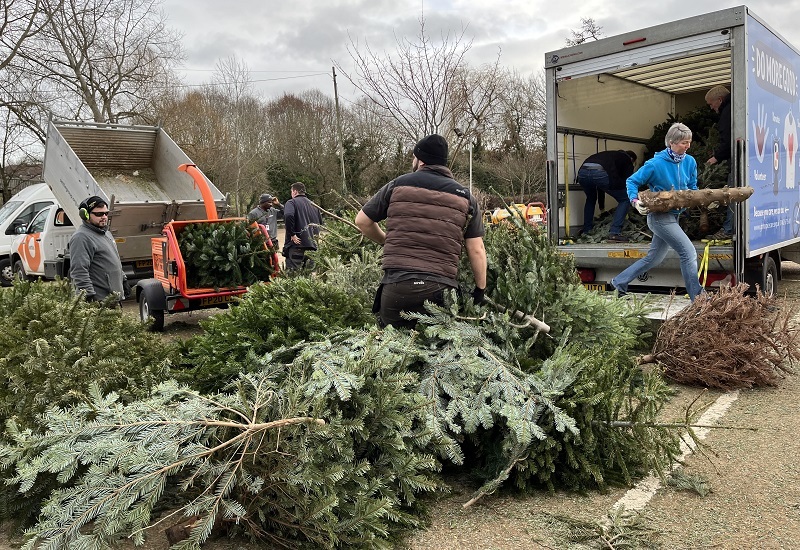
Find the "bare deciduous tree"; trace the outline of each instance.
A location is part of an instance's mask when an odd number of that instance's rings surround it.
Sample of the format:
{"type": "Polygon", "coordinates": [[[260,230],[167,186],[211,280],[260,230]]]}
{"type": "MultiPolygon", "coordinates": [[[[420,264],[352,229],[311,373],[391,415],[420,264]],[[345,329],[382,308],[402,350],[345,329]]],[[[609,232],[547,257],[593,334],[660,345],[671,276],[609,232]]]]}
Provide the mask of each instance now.
{"type": "Polygon", "coordinates": [[[567,46],[573,46],[581,44],[589,40],[598,40],[603,37],[602,28],[591,18],[581,18],[581,26],[579,30],[571,30],[571,36],[565,40],[567,46]]]}
{"type": "Polygon", "coordinates": [[[545,178],[544,132],[545,118],[545,92],[543,74],[524,76],[514,72],[504,72],[497,88],[497,98],[494,108],[489,111],[490,116],[485,119],[485,129],[483,133],[487,147],[475,155],[479,173],[483,174],[484,183],[490,182],[495,191],[507,197],[515,196],[519,201],[527,200],[543,190],[545,178]]]}
{"type": "MultiPolygon", "coordinates": [[[[17,87],[13,90],[17,95],[25,91],[32,96],[32,100],[58,117],[93,120],[97,122],[118,122],[133,118],[146,109],[155,91],[174,81],[169,68],[181,55],[179,37],[167,28],[158,0],[39,0],[40,4],[41,31],[23,42],[6,68],[17,87]]],[[[42,136],[43,121],[31,122],[31,130],[42,136]]],[[[18,102],[12,102],[11,109],[18,109],[18,102]]]]}
{"type": "Polygon", "coordinates": [[[0,71],[10,63],[23,43],[28,39],[34,36],[41,30],[42,26],[47,24],[49,19],[40,17],[44,0],[0,0],[0,71]]]}
{"type": "Polygon", "coordinates": [[[217,105],[222,112],[221,122],[224,130],[226,154],[218,161],[225,166],[224,173],[227,181],[220,183],[232,189],[234,195],[236,215],[243,215],[247,205],[243,204],[243,183],[247,188],[256,180],[266,181],[265,174],[258,178],[253,171],[261,151],[259,147],[262,141],[260,133],[265,129],[263,113],[263,107],[253,95],[249,69],[245,63],[232,56],[218,61],[213,79],[215,93],[226,98],[217,105]]]}
{"type": "Polygon", "coordinates": [[[331,199],[325,195],[335,195],[341,188],[340,166],[337,155],[338,141],[335,116],[335,105],[333,99],[318,90],[311,90],[298,95],[285,94],[280,98],[269,103],[267,107],[271,135],[270,156],[297,173],[303,172],[315,181],[312,188],[324,201],[329,203],[331,199]]]}
{"type": "Polygon", "coordinates": [[[486,134],[487,124],[496,119],[499,111],[502,85],[503,81],[503,72],[499,67],[499,55],[494,63],[485,65],[476,70],[465,66],[459,71],[452,88],[453,104],[461,106],[459,110],[454,112],[453,129],[458,128],[455,139],[451,140],[451,149],[453,154],[457,154],[461,150],[469,147],[469,143],[474,142],[477,151],[481,151],[483,147],[483,141],[486,134]]]}
{"type": "Polygon", "coordinates": [[[437,133],[447,134],[452,128],[453,120],[458,119],[463,105],[458,99],[464,96],[452,93],[459,74],[464,65],[464,56],[471,46],[471,41],[464,41],[464,29],[457,35],[446,34],[437,43],[428,35],[425,28],[425,19],[420,18],[420,31],[415,41],[402,38],[396,38],[397,49],[394,54],[379,55],[366,44],[362,50],[352,39],[348,49],[356,67],[354,75],[349,75],[341,66],[337,66],[345,76],[381,110],[383,115],[393,121],[404,138],[411,142],[426,134],[437,133]]]}
{"type": "Polygon", "coordinates": [[[402,152],[398,155],[398,137],[401,133],[391,119],[388,124],[385,115],[380,113],[376,105],[365,97],[361,97],[344,112],[344,134],[346,171],[349,177],[348,186],[354,195],[366,196],[371,194],[384,184],[401,173],[407,171],[410,165],[410,158],[406,154],[405,146],[401,148],[402,152]]]}
{"type": "Polygon", "coordinates": [[[35,102],[31,102],[30,93],[20,86],[7,68],[12,62],[23,45],[41,31],[42,27],[48,23],[48,18],[42,16],[42,5],[44,0],[0,0],[0,137],[0,183],[2,183],[2,199],[8,199],[11,193],[10,181],[14,176],[14,165],[21,166],[35,161],[30,155],[38,148],[30,146],[32,141],[36,141],[38,137],[25,131],[27,120],[38,119],[39,111],[35,102]]]}

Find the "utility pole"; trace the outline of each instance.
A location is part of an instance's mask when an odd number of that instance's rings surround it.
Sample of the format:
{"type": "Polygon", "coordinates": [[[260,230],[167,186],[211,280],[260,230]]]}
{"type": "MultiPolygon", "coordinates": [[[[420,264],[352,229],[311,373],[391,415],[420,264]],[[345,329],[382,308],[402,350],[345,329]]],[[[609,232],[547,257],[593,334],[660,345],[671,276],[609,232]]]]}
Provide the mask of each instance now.
{"type": "Polygon", "coordinates": [[[338,89],[336,77],[335,66],[332,68],[335,102],[336,117],[339,147],[339,152],[341,171],[343,195],[346,197],[348,192],[347,189],[344,158],[344,151],[343,136],[339,103],[338,89]]]}

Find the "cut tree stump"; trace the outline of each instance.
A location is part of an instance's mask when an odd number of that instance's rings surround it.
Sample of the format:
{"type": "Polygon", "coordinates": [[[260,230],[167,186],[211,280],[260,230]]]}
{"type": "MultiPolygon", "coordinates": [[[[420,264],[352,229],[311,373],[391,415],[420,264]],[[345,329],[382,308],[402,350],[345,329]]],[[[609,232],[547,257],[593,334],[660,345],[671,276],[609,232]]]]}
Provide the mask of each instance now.
{"type": "Polygon", "coordinates": [[[719,206],[726,206],[732,202],[743,202],[753,194],[754,189],[748,186],[733,188],[725,187],[717,189],[683,190],[677,191],[662,191],[656,192],[645,190],[639,192],[639,201],[653,212],[664,212],[674,209],[696,207],[707,207],[715,203],[719,206]]]}

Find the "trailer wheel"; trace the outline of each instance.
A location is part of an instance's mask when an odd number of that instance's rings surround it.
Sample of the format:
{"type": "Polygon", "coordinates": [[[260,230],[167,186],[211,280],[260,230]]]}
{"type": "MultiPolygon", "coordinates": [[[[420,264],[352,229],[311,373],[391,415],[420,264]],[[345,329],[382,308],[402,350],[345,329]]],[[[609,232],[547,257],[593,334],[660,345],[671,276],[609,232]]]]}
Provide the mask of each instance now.
{"type": "Polygon", "coordinates": [[[147,293],[142,293],[139,303],[140,320],[144,323],[150,323],[150,330],[154,332],[163,332],[164,326],[164,311],[162,310],[151,309],[147,297],[147,293]]]}
{"type": "Polygon", "coordinates": [[[24,266],[21,260],[17,260],[13,266],[13,276],[18,279],[23,281],[32,280],[25,271],[24,266]]]}
{"type": "Polygon", "coordinates": [[[11,286],[14,276],[14,274],[11,263],[10,258],[0,259],[0,284],[4,287],[11,286]]]}
{"type": "Polygon", "coordinates": [[[775,296],[777,292],[778,280],[778,271],[777,266],[773,258],[768,255],[765,259],[762,282],[761,283],[762,291],[766,296],[771,297],[775,296]]]}

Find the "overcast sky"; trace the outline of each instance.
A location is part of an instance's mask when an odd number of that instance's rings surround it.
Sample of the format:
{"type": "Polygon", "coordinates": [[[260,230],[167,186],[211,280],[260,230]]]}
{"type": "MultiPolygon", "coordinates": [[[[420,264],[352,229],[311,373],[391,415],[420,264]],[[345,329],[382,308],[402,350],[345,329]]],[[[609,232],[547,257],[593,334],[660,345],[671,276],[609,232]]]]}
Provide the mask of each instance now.
{"type": "MultiPolygon", "coordinates": [[[[351,42],[368,43],[374,51],[394,51],[397,37],[412,38],[418,34],[420,17],[424,16],[429,37],[438,38],[441,32],[459,33],[465,28],[465,37],[473,43],[466,60],[473,66],[491,62],[500,54],[500,63],[525,75],[542,69],[545,52],[562,48],[572,29],[579,29],[581,18],[592,18],[601,26],[604,37],[739,5],[709,0],[686,2],[635,0],[613,2],[589,0],[372,0],[235,0],[224,2],[217,0],[162,0],[169,26],[182,33],[186,57],[183,74],[188,85],[209,81],[218,60],[234,55],[246,64],[259,90],[267,97],[316,88],[329,95],[333,95],[331,68],[335,61],[349,69],[352,64],[347,48],[351,42]]],[[[751,10],[796,46],[800,48],[800,27],[797,23],[800,0],[755,0],[747,4],[751,10]]],[[[354,88],[340,75],[338,81],[340,94],[346,98],[355,96],[354,88]]]]}

